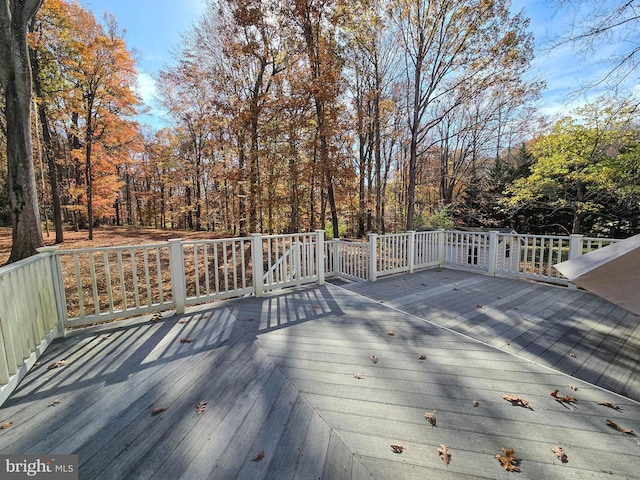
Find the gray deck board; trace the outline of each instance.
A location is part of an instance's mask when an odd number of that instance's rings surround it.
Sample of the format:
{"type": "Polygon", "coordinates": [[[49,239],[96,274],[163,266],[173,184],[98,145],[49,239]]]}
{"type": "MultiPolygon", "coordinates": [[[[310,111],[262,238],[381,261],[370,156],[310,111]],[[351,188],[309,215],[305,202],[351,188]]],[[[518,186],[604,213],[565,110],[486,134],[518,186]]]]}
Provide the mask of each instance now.
{"type": "Polygon", "coordinates": [[[0,421],[14,421],[13,427],[0,431],[0,450],[9,453],[77,453],[80,461],[80,479],[333,479],[516,478],[503,470],[494,456],[504,448],[514,447],[522,462],[518,478],[640,478],[638,437],[621,433],[608,426],[607,419],[640,432],[639,373],[640,330],[638,317],[588,293],[533,283],[450,270],[428,270],[341,287],[334,286],[294,288],[282,293],[192,308],[186,315],[76,332],[66,339],[56,341],[0,411],[0,421]],[[501,397],[508,393],[528,399],[530,408],[513,406],[501,397]],[[445,466],[435,450],[443,442],[453,454],[451,465],[445,466]],[[554,390],[578,398],[575,404],[558,403],[549,394],[554,390]],[[561,465],[550,449],[557,444],[565,449],[570,462],[561,465]],[[48,371],[46,365],[61,358],[70,362],[63,368],[48,371]],[[424,418],[425,411],[435,413],[438,426],[432,427],[424,418]],[[621,412],[597,404],[604,401],[617,402],[621,412]],[[201,416],[194,409],[198,401],[208,402],[201,416]],[[391,452],[390,443],[403,444],[402,454],[391,452]],[[152,407],[167,407],[162,413],[151,415],[152,407]]]}

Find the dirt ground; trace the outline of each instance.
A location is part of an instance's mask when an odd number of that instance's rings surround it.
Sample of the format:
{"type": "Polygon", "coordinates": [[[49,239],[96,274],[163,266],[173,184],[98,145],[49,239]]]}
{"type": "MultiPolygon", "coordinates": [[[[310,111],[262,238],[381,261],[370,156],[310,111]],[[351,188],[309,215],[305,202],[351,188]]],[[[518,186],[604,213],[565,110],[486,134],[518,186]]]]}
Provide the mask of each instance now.
{"type": "MultiPolygon", "coordinates": [[[[94,230],[94,240],[88,240],[88,231],[64,231],[64,243],[58,245],[62,249],[86,248],[123,245],[135,245],[162,242],[172,238],[191,239],[212,239],[226,237],[220,233],[212,232],[176,230],[166,230],[125,226],[102,226],[94,230]]],[[[0,266],[6,263],[10,255],[12,239],[11,227],[0,227],[0,266]]],[[[43,238],[46,246],[54,245],[55,239],[55,231],[50,231],[49,236],[43,230],[43,238]]]]}

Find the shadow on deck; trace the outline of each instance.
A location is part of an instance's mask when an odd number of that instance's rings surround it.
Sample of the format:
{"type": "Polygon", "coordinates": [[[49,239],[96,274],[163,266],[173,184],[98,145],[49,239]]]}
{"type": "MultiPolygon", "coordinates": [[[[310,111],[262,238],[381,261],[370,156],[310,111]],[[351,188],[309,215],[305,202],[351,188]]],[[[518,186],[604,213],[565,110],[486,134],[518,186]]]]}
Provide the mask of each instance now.
{"type": "Polygon", "coordinates": [[[639,400],[638,353],[640,349],[638,318],[592,295],[544,285],[446,270],[430,270],[409,276],[402,275],[372,283],[302,288],[258,299],[254,297],[191,309],[186,315],[79,332],[54,343],[0,411],[0,422],[14,422],[0,433],[0,450],[4,453],[78,453],[81,478],[172,479],[223,479],[508,478],[493,455],[513,446],[521,460],[519,478],[639,478],[640,447],[635,436],[610,428],[608,419],[625,428],[640,431],[640,407],[637,402],[594,387],[591,381],[639,400]],[[530,408],[515,407],[501,398],[507,393],[528,399],[530,408]],[[437,447],[444,442],[453,454],[448,467],[438,458],[437,447]],[[548,394],[556,389],[577,399],[575,403],[558,403],[548,394]],[[570,461],[563,465],[550,450],[562,445],[570,461]],[[424,412],[436,414],[436,428],[426,422],[424,412]],[[597,402],[614,401],[623,410],[612,410],[597,402]],[[404,446],[402,454],[392,453],[391,443],[404,446]],[[66,367],[47,369],[53,362],[65,360],[66,367]]]}

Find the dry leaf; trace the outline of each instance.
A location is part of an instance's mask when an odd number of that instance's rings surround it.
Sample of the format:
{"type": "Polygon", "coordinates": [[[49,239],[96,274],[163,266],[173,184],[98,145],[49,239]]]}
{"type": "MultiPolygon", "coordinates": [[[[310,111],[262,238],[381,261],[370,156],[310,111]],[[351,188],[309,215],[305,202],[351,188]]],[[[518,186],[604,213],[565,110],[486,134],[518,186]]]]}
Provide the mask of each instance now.
{"type": "Polygon", "coordinates": [[[501,465],[505,470],[510,471],[519,472],[520,468],[518,467],[519,461],[515,455],[515,450],[512,448],[508,449],[502,448],[503,456],[496,454],[495,456],[499,461],[501,465]]]}
{"type": "Polygon", "coordinates": [[[201,401],[197,403],[196,408],[196,413],[199,415],[203,413],[205,411],[207,403],[206,401],[201,401]]]}
{"type": "Polygon", "coordinates": [[[393,336],[395,335],[394,331],[389,331],[388,330],[387,335],[392,336],[393,336]]]}
{"type": "Polygon", "coordinates": [[[265,453],[262,449],[252,460],[254,462],[258,462],[262,460],[265,456],[265,453]]]}
{"type": "Polygon", "coordinates": [[[358,373],[354,375],[354,378],[359,379],[364,379],[364,374],[360,373],[358,373]]]}
{"type": "Polygon", "coordinates": [[[563,447],[556,446],[551,449],[552,451],[558,458],[562,463],[567,463],[568,461],[566,454],[562,448],[563,447]]]}
{"type": "Polygon", "coordinates": [[[620,432],[631,435],[635,435],[635,433],[630,429],[624,428],[620,426],[615,422],[609,419],[606,419],[607,423],[610,427],[614,428],[620,432]]]}
{"type": "Polygon", "coordinates": [[[180,339],[180,343],[189,343],[193,342],[193,339],[188,337],[185,337],[180,339]]]}
{"type": "Polygon", "coordinates": [[[0,425],[0,429],[6,429],[12,426],[13,422],[11,421],[7,421],[9,422],[5,422],[0,425]]]}
{"type": "Polygon", "coordinates": [[[425,360],[427,357],[427,355],[423,353],[421,353],[418,357],[419,360],[425,360]]]}
{"type": "Polygon", "coordinates": [[[451,458],[451,453],[447,448],[445,444],[441,444],[439,448],[437,450],[439,454],[439,455],[445,464],[449,465],[451,458]]]}
{"type": "Polygon", "coordinates": [[[479,402],[477,400],[473,400],[472,403],[473,407],[477,407],[479,406],[479,402]]]}
{"type": "Polygon", "coordinates": [[[371,361],[375,364],[379,363],[378,362],[378,358],[374,355],[371,356],[371,361]]]}
{"type": "Polygon", "coordinates": [[[186,318],[185,320],[184,318],[180,320],[179,319],[178,324],[185,324],[189,322],[190,320],[190,318],[186,318]]]}
{"type": "Polygon", "coordinates": [[[576,355],[573,351],[569,353],[569,356],[573,358],[576,358],[576,355]]]}
{"type": "Polygon", "coordinates": [[[571,384],[568,385],[572,390],[577,391],[580,389],[576,386],[571,384]]]}
{"type": "Polygon", "coordinates": [[[102,341],[106,341],[110,339],[109,338],[108,336],[104,336],[100,338],[101,343],[102,341]]]}
{"type": "Polygon", "coordinates": [[[61,403],[61,400],[57,399],[55,400],[51,403],[46,406],[49,407],[55,406],[61,403]]]}
{"type": "Polygon", "coordinates": [[[566,395],[562,396],[561,397],[558,393],[558,388],[551,393],[551,396],[555,398],[557,402],[558,401],[564,403],[577,403],[577,401],[574,397],[570,397],[566,395]]]}
{"type": "Polygon", "coordinates": [[[621,406],[613,402],[606,401],[608,402],[598,402],[598,405],[602,405],[613,409],[618,411],[622,411],[623,410],[621,406]]]}
{"type": "Polygon", "coordinates": [[[392,448],[393,453],[400,454],[403,452],[404,448],[402,445],[396,444],[390,444],[391,450],[392,448]]]}
{"type": "Polygon", "coordinates": [[[167,407],[156,407],[151,410],[151,413],[152,415],[156,415],[162,412],[167,410],[167,407]]]}
{"type": "Polygon", "coordinates": [[[434,427],[436,427],[436,418],[434,413],[426,412],[425,412],[424,416],[427,421],[434,427]]]}
{"type": "Polygon", "coordinates": [[[160,313],[156,313],[151,319],[151,320],[153,323],[157,323],[161,318],[162,320],[162,315],[160,313]]]}
{"type": "Polygon", "coordinates": [[[483,308],[483,305],[481,304],[477,304],[476,307],[479,308],[483,308]]]}
{"type": "Polygon", "coordinates": [[[518,405],[526,408],[530,408],[528,400],[522,399],[521,397],[512,395],[503,395],[502,398],[507,401],[511,403],[513,404],[511,405],[518,405]]]}
{"type": "Polygon", "coordinates": [[[61,360],[48,365],[47,369],[53,369],[63,367],[69,364],[68,363],[68,362],[64,360],[61,360]]]}

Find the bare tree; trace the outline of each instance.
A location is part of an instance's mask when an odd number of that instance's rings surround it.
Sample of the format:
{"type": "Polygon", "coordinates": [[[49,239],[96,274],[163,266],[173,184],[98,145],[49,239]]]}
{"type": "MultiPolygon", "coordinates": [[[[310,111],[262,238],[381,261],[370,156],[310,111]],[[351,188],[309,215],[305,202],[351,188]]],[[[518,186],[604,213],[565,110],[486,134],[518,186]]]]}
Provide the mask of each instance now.
{"type": "Polygon", "coordinates": [[[602,86],[617,88],[640,67],[640,0],[621,0],[604,2],[600,0],[554,0],[553,3],[558,9],[556,16],[568,9],[574,16],[572,26],[569,32],[552,41],[551,48],[569,45],[586,56],[591,56],[604,48],[615,46],[616,50],[614,54],[607,55],[606,59],[602,61],[607,65],[603,76],[581,87],[580,91],[602,86]]]}

